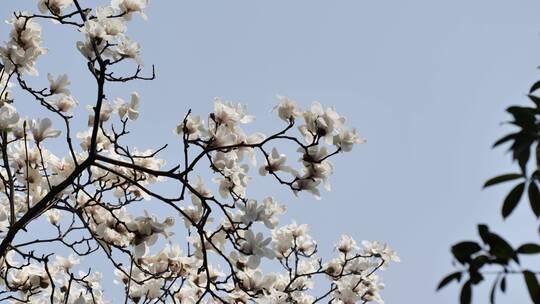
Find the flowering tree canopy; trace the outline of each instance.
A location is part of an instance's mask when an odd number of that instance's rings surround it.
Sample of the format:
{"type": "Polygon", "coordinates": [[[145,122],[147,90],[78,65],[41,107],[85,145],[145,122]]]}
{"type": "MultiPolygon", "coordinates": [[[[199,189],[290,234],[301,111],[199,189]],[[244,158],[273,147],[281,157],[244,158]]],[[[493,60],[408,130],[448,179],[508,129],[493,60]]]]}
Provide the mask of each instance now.
{"type": "Polygon", "coordinates": [[[154,68],[146,72],[140,56],[140,45],[125,35],[129,21],[140,17],[145,19],[146,0],[114,0],[107,6],[85,7],[78,0],[39,0],[36,13],[15,12],[9,23],[13,29],[0,49],[0,190],[0,302],[23,303],[115,303],[102,286],[102,274],[83,264],[97,255],[110,267],[124,303],[311,303],[319,302],[346,303],[383,302],[379,293],[382,283],[376,272],[399,258],[387,245],[363,240],[360,247],[350,236],[343,235],[335,244],[335,257],[325,262],[318,255],[318,248],[306,225],[294,223],[280,224],[279,219],[287,207],[272,197],[255,198],[248,196],[247,188],[254,172],[276,182],[294,193],[306,192],[320,198],[320,187],[330,189],[329,179],[334,169],[330,160],[364,141],[332,107],[326,108],[316,102],[305,111],[286,97],[280,97],[275,110],[283,126],[273,133],[246,133],[242,127],[254,120],[243,105],[215,98],[213,112],[202,117],[187,111],[172,131],[183,147],[173,165],[166,165],[160,154],[166,147],[141,151],[124,144],[129,127],[139,116],[140,94],[131,91],[129,98],[109,98],[108,84],[155,79],[154,68]],[[33,83],[38,75],[36,61],[48,52],[42,41],[40,22],[50,22],[77,32],[80,38],[73,50],[80,53],[95,84],[96,95],[84,97],[90,101],[86,130],[76,133],[74,109],[80,104],[70,90],[71,79],[66,75],[47,75],[48,87],[42,88],[33,83]],[[26,98],[51,114],[45,118],[24,118],[14,99],[26,98]],[[292,162],[276,148],[278,143],[288,143],[296,148],[298,161],[292,162]],[[166,207],[170,216],[163,218],[149,211],[143,212],[134,207],[142,204],[147,211],[159,204],[166,207]],[[128,64],[136,67],[134,74],[121,75],[115,67],[128,64]],[[175,194],[165,194],[156,189],[164,182],[175,194]],[[29,224],[43,220],[49,230],[29,224]],[[60,138],[64,144],[51,145],[50,138],[60,138]],[[64,255],[52,245],[61,246],[68,254],[64,255]],[[196,172],[210,167],[209,173],[196,172]],[[15,88],[22,93],[15,98],[15,88]]]}

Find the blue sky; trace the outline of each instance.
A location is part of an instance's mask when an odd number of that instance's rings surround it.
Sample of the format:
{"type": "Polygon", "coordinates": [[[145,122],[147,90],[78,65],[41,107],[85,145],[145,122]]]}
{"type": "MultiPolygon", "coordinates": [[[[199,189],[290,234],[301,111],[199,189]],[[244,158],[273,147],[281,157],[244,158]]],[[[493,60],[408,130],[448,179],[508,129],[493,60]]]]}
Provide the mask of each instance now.
{"type": "MultiPolygon", "coordinates": [[[[287,95],[305,107],[315,100],[334,106],[369,142],[335,159],[336,173],[332,178],[333,190],[317,202],[307,195],[296,199],[280,188],[259,183],[250,190],[258,197],[273,192],[290,207],[288,218],[309,223],[322,251],[329,251],[341,233],[348,233],[357,239],[382,240],[395,247],[403,261],[383,273],[387,287],[383,294],[388,303],[457,303],[458,289],[450,288],[435,294],[435,286],[442,276],[452,270],[449,246],[456,241],[476,237],[476,223],[485,222],[518,244],[525,240],[537,240],[535,219],[524,202],[506,223],[500,220],[499,210],[506,187],[482,191],[481,186],[487,178],[510,170],[509,157],[502,149],[491,151],[490,145],[508,129],[500,123],[508,119],[503,110],[513,103],[526,103],[525,95],[531,82],[539,78],[540,50],[540,3],[531,0],[382,1],[151,1],[146,22],[135,20],[127,34],[141,43],[145,62],[156,65],[157,79],[153,82],[136,83],[110,89],[110,94],[127,97],[133,89],[142,95],[142,116],[134,127],[133,143],[142,148],[173,141],[171,130],[189,108],[203,115],[211,110],[213,96],[248,103],[250,111],[257,116],[257,129],[268,132],[275,129],[277,117],[270,113],[278,95],[287,95]]],[[[80,36],[55,34],[57,29],[47,24],[44,33],[50,52],[40,64],[42,71],[71,74],[75,95],[82,102],[94,100],[92,88],[85,85],[88,76],[73,44],[80,36]]],[[[509,282],[510,294],[501,298],[501,303],[526,303],[528,299],[521,278],[509,282]]],[[[5,20],[13,9],[35,7],[34,1],[4,0],[0,15],[5,20]]],[[[475,298],[475,303],[486,303],[487,291],[485,287],[475,298]]],[[[35,111],[23,101],[16,106],[31,115],[35,111]]],[[[2,23],[0,33],[6,41],[8,27],[2,23]]],[[[174,158],[174,151],[168,151],[167,157],[174,158]]]]}

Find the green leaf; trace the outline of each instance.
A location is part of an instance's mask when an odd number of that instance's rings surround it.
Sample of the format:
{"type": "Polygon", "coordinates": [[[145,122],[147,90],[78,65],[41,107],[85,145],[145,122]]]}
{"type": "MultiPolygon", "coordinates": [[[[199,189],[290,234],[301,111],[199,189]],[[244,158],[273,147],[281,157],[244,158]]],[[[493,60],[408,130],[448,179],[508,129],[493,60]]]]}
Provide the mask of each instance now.
{"type": "Polygon", "coordinates": [[[488,243],[488,241],[490,233],[488,226],[484,224],[479,224],[478,227],[478,232],[484,243],[488,243]]]}
{"type": "Polygon", "coordinates": [[[455,272],[448,275],[442,279],[437,288],[437,291],[444,287],[451,282],[455,280],[459,282],[461,278],[462,274],[462,273],[458,271],[459,272],[455,272]]]}
{"type": "Polygon", "coordinates": [[[497,235],[492,233],[490,239],[491,237],[490,245],[491,249],[490,250],[497,258],[506,259],[512,258],[516,263],[520,263],[516,253],[508,242],[501,237],[497,235]]]}
{"type": "Polygon", "coordinates": [[[517,251],[518,253],[523,254],[536,254],[540,253],[540,245],[532,243],[527,243],[522,245],[517,249],[517,251]]]}
{"type": "Polygon", "coordinates": [[[539,107],[540,109],[540,97],[530,94],[529,93],[528,98],[533,102],[534,102],[538,109],[539,107]]]}
{"type": "Polygon", "coordinates": [[[499,139],[493,144],[493,148],[494,148],[510,140],[515,139],[518,135],[520,133],[513,133],[506,135],[499,139]]]}
{"type": "Polygon", "coordinates": [[[535,274],[533,272],[526,270],[527,271],[523,271],[524,278],[529,292],[529,294],[533,303],[540,303],[540,287],[537,279],[535,274]]]}
{"type": "Polygon", "coordinates": [[[530,89],[529,94],[533,94],[532,93],[540,88],[540,81],[538,81],[532,85],[530,89]]]}
{"type": "Polygon", "coordinates": [[[506,111],[512,115],[514,117],[515,121],[513,121],[513,123],[524,128],[533,127],[535,122],[536,109],[534,108],[518,106],[512,106],[506,109],[506,111]]]}
{"type": "Polygon", "coordinates": [[[488,256],[484,255],[477,255],[471,262],[470,260],[470,265],[476,267],[476,268],[480,268],[490,261],[488,256]]]}
{"type": "Polygon", "coordinates": [[[494,233],[490,232],[488,226],[484,224],[478,224],[478,230],[479,234],[484,243],[488,245],[490,248],[489,252],[501,260],[506,261],[511,258],[518,263],[520,263],[516,253],[508,242],[498,235],[494,233]]]}
{"type": "Polygon", "coordinates": [[[485,188],[493,185],[509,181],[517,179],[523,177],[522,174],[518,173],[508,173],[510,174],[506,174],[498,176],[492,178],[487,181],[486,182],[483,187],[485,188]]]}
{"type": "Polygon", "coordinates": [[[481,250],[481,248],[476,242],[470,241],[466,241],[455,244],[453,247],[452,245],[451,251],[456,259],[462,264],[466,262],[471,260],[471,255],[481,250]]]}
{"type": "Polygon", "coordinates": [[[525,183],[520,183],[512,189],[505,199],[503,205],[502,210],[502,214],[503,218],[507,218],[513,211],[516,207],[519,202],[524,191],[525,183]]]}
{"type": "Polygon", "coordinates": [[[530,156],[530,150],[532,143],[533,142],[524,142],[526,143],[521,143],[521,145],[516,147],[514,150],[514,156],[518,163],[523,173],[526,174],[527,164],[529,160],[530,156]]]}
{"type": "Polygon", "coordinates": [[[480,283],[484,280],[484,276],[479,272],[475,269],[473,267],[475,266],[471,266],[469,270],[469,274],[470,278],[469,281],[473,284],[471,285],[476,285],[480,283]],[[472,268],[474,269],[471,269],[472,268]]]}
{"type": "Polygon", "coordinates": [[[472,295],[471,283],[470,282],[466,282],[463,286],[461,290],[460,299],[460,304],[469,304],[471,303],[472,295]]]}
{"type": "Polygon", "coordinates": [[[533,211],[537,218],[540,217],[540,192],[537,185],[536,184],[533,179],[529,185],[528,192],[529,200],[532,211],[533,211]]]}

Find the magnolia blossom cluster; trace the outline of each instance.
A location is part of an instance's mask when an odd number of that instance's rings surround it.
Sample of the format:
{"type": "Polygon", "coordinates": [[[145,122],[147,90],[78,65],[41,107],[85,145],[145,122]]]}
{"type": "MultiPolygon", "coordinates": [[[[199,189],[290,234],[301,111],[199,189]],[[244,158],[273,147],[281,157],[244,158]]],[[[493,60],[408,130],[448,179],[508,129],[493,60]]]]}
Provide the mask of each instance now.
{"type": "MultiPolygon", "coordinates": [[[[66,258],[61,256],[56,256],[46,267],[39,264],[21,265],[12,259],[12,254],[8,254],[6,258],[6,263],[17,269],[10,274],[9,283],[10,288],[17,290],[22,294],[40,293],[40,297],[36,297],[28,302],[37,304],[54,303],[66,303],[66,298],[68,299],[68,303],[78,304],[93,303],[106,303],[103,297],[102,287],[101,283],[102,279],[102,275],[97,272],[85,272],[81,270],[75,273],[71,270],[80,263],[80,258],[72,254],[66,258]],[[65,286],[69,286],[70,292],[67,296],[65,292],[56,292],[50,287],[54,285],[65,286]]],[[[15,303],[25,302],[20,299],[11,301],[15,303]]]]}
{"type": "MultiPolygon", "coordinates": [[[[143,65],[139,56],[140,52],[140,47],[139,43],[133,41],[125,35],[127,28],[126,22],[131,20],[133,14],[138,13],[145,19],[144,9],[147,7],[147,0],[115,0],[108,6],[97,7],[94,11],[96,16],[85,21],[80,31],[86,35],[86,40],[77,42],[77,47],[84,56],[90,59],[97,58],[96,54],[98,53],[103,57],[118,62],[124,59],[134,59],[138,64],[143,65]]],[[[55,0],[58,1],[66,1],[64,0],[55,0]]]]}
{"type": "Polygon", "coordinates": [[[16,17],[12,18],[8,23],[13,26],[9,36],[10,39],[6,42],[4,46],[0,47],[0,57],[5,70],[3,73],[10,73],[14,71],[21,74],[26,73],[32,75],[37,75],[38,73],[35,67],[36,61],[39,56],[46,53],[46,49],[41,46],[42,39],[41,38],[41,26],[37,23],[27,18],[26,17],[27,13],[21,13],[16,17]]]}
{"type": "Polygon", "coordinates": [[[377,273],[399,258],[385,243],[363,241],[360,247],[352,237],[344,235],[335,245],[333,257],[326,261],[319,254],[319,249],[306,224],[279,224],[287,205],[270,196],[256,198],[248,191],[255,175],[275,181],[296,195],[307,193],[320,199],[322,189],[331,190],[330,178],[334,171],[331,158],[350,151],[364,141],[335,109],[315,102],[305,110],[290,99],[280,95],[274,111],[284,124],[272,133],[247,132],[245,126],[255,120],[245,105],[216,98],[212,112],[202,117],[188,112],[173,130],[174,138],[181,146],[178,159],[165,161],[159,155],[165,147],[140,150],[123,143],[130,135],[129,126],[140,117],[141,95],[137,92],[110,98],[104,83],[154,79],[140,75],[139,45],[125,36],[128,21],[136,14],[145,19],[146,0],[113,0],[109,6],[87,8],[78,0],[40,0],[37,4],[39,14],[15,13],[9,40],[0,49],[0,264],[0,302],[21,303],[249,303],[313,303],[322,301],[336,303],[383,302],[379,291],[384,287],[377,273]],[[87,104],[88,116],[81,119],[87,127],[75,131],[76,108],[80,105],[70,89],[72,80],[65,74],[48,74],[46,89],[34,89],[27,77],[36,74],[36,59],[46,51],[41,45],[41,29],[37,20],[52,20],[56,25],[74,27],[84,39],[76,44],[96,82],[97,100],[87,104]],[[51,113],[50,117],[25,117],[15,106],[18,98],[31,98],[51,113]],[[103,288],[102,276],[89,256],[100,257],[114,275],[115,287],[103,288]],[[116,77],[110,70],[125,59],[133,59],[137,66],[136,74],[116,77]],[[16,98],[9,92],[15,83],[25,95],[16,98]],[[165,184],[173,193],[160,191],[165,184]],[[283,153],[292,145],[292,153],[283,153]]]}
{"type": "Polygon", "coordinates": [[[290,125],[283,131],[288,131],[298,119],[303,119],[303,123],[298,128],[304,140],[305,144],[298,142],[299,159],[302,166],[297,171],[286,164],[287,156],[274,148],[270,152],[261,147],[268,141],[274,139],[287,139],[283,134],[278,134],[269,138],[261,133],[245,134],[240,125],[252,122],[255,117],[245,114],[245,107],[239,104],[236,105],[230,102],[223,102],[217,97],[215,101],[214,111],[209,118],[208,124],[204,125],[204,120],[199,116],[188,115],[184,121],[175,128],[175,133],[180,134],[185,133],[186,138],[204,148],[208,148],[215,151],[212,155],[212,167],[222,175],[214,180],[219,186],[219,192],[222,197],[243,197],[250,178],[247,174],[248,164],[241,163],[246,155],[249,160],[249,164],[256,165],[255,153],[258,149],[264,154],[265,164],[259,168],[259,172],[262,176],[269,174],[276,176],[280,182],[287,183],[277,176],[277,172],[286,173],[293,176],[293,180],[288,183],[294,192],[305,191],[312,193],[315,197],[320,198],[319,184],[323,184],[330,191],[329,177],[333,172],[333,164],[327,159],[338,152],[349,152],[355,144],[364,143],[363,139],[357,134],[356,129],[349,129],[344,126],[345,119],[336,112],[334,108],[324,109],[319,102],[314,102],[310,110],[302,111],[298,108],[295,102],[283,96],[279,96],[279,103],[274,109],[282,120],[286,121],[290,125]],[[213,148],[219,146],[232,148],[231,152],[213,148]],[[321,145],[321,140],[335,149],[330,153],[327,146],[321,145]]]}

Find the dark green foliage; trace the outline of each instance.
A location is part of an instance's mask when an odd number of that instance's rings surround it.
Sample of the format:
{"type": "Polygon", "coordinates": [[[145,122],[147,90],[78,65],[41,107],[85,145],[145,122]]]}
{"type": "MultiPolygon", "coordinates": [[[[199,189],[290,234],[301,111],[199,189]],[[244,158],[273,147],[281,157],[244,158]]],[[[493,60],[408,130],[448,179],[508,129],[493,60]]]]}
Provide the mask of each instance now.
{"type": "MultiPolygon", "coordinates": [[[[438,290],[453,282],[461,284],[459,299],[460,303],[471,303],[474,287],[486,280],[491,281],[490,295],[490,303],[495,303],[497,292],[506,292],[507,286],[507,278],[522,276],[527,287],[532,303],[540,304],[540,287],[537,276],[540,272],[540,263],[535,263],[539,269],[530,270],[521,267],[519,255],[533,255],[540,254],[540,244],[532,243],[524,243],[516,249],[506,240],[498,234],[490,230],[488,226],[481,223],[478,227],[478,232],[481,243],[469,240],[460,242],[452,246],[451,251],[460,270],[451,273],[442,279],[437,288],[438,290]]],[[[494,147],[502,145],[508,145],[513,159],[517,164],[519,172],[503,174],[492,178],[485,182],[484,188],[512,181],[518,181],[506,195],[502,203],[501,213],[503,220],[511,215],[524,195],[529,201],[532,212],[538,220],[540,216],[540,191],[537,184],[540,180],[540,97],[532,94],[540,90],[540,80],[531,87],[528,97],[534,105],[529,107],[521,106],[512,106],[507,109],[512,118],[508,123],[516,127],[516,130],[504,136],[495,142],[494,147]],[[530,158],[533,151],[533,159],[530,158]]]]}
{"type": "Polygon", "coordinates": [[[495,258],[498,263],[503,264],[507,264],[510,259],[514,260],[517,264],[519,261],[516,253],[509,243],[497,234],[490,232],[488,227],[481,223],[478,227],[479,234],[484,243],[489,246],[489,253],[495,258]]]}
{"type": "Polygon", "coordinates": [[[531,243],[521,245],[517,250],[517,253],[522,254],[536,254],[540,253],[540,245],[531,243]]]}
{"type": "Polygon", "coordinates": [[[490,179],[484,184],[484,188],[497,184],[513,180],[518,179],[523,177],[523,175],[519,173],[508,173],[510,174],[506,174],[495,177],[490,179]]]}
{"type": "Polygon", "coordinates": [[[524,191],[525,184],[524,183],[520,183],[512,189],[505,199],[502,208],[502,214],[503,218],[505,218],[509,216],[517,206],[519,202],[524,191]]]}
{"type": "Polygon", "coordinates": [[[540,192],[537,185],[535,181],[533,179],[529,185],[528,191],[528,195],[530,203],[531,208],[534,214],[538,217],[540,216],[540,192]]]}
{"type": "Polygon", "coordinates": [[[459,272],[455,272],[448,275],[444,278],[442,279],[437,288],[437,290],[439,290],[444,287],[448,284],[455,280],[459,282],[461,279],[462,273],[458,271],[459,272]]]}
{"type": "Polygon", "coordinates": [[[524,279],[526,283],[528,291],[532,301],[535,303],[540,303],[540,287],[537,279],[535,274],[531,271],[525,270],[523,273],[524,279]]]}
{"type": "Polygon", "coordinates": [[[453,246],[451,250],[454,256],[459,262],[463,264],[471,261],[472,259],[472,255],[480,251],[481,247],[475,242],[470,241],[466,241],[457,244],[453,246]]]}
{"type": "Polygon", "coordinates": [[[538,81],[532,85],[529,92],[531,94],[535,92],[536,90],[540,88],[540,81],[538,81]]]}
{"type": "Polygon", "coordinates": [[[460,303],[463,304],[470,304],[471,302],[472,296],[472,292],[471,283],[472,282],[468,281],[462,286],[460,297],[460,303]]]}

